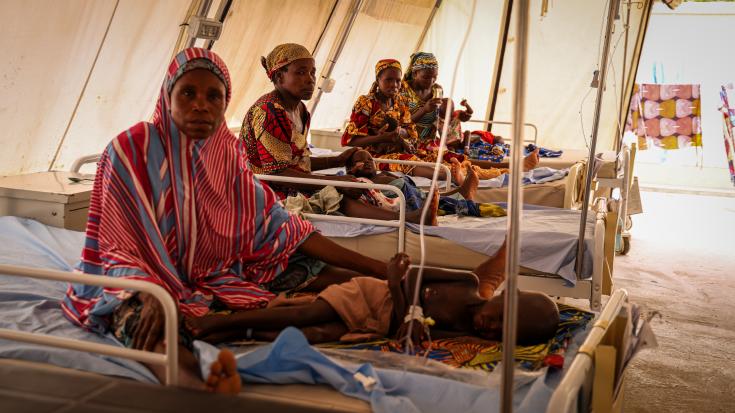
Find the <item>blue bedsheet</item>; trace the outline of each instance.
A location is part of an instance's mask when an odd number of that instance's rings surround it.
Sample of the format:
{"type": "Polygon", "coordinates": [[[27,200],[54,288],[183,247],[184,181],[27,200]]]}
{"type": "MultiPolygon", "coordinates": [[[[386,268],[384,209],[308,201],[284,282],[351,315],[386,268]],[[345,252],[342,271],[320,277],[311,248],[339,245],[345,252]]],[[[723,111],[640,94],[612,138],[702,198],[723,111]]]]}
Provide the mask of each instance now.
{"type": "MultiPolygon", "coordinates": [[[[337,363],[309,345],[297,329],[288,329],[273,343],[238,357],[239,371],[246,381],[264,383],[329,383],[342,393],[369,401],[376,412],[463,411],[493,412],[497,410],[499,393],[497,387],[478,386],[427,375],[387,369],[377,369],[368,364],[337,363]],[[354,376],[357,371],[377,381],[371,390],[366,389],[354,376]]],[[[62,316],[59,302],[67,286],[61,283],[0,275],[0,327],[119,345],[113,337],[89,333],[73,325],[62,316]]],[[[79,254],[83,241],[82,233],[47,227],[34,221],[10,217],[0,217],[0,263],[38,267],[70,271],[79,254]]],[[[49,363],[59,366],[148,382],[157,382],[151,373],[139,363],[117,358],[15,342],[0,339],[0,358],[11,358],[49,363]]],[[[543,410],[559,378],[559,372],[547,372],[538,378],[520,377],[515,395],[515,404],[518,412],[534,412],[543,410]]],[[[196,342],[202,366],[206,370],[216,354],[217,348],[202,342],[196,342]]],[[[577,344],[572,344],[567,353],[567,364],[576,352],[577,344]]],[[[574,339],[580,343],[586,334],[578,333],[574,339]]]]}

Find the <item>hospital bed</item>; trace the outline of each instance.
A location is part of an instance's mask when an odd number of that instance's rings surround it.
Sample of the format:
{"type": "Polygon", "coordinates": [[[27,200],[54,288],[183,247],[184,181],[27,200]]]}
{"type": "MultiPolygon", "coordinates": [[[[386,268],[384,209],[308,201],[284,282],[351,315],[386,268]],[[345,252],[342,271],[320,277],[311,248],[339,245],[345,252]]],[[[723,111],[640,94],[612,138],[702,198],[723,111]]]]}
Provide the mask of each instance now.
{"type": "MultiPolygon", "coordinates": [[[[0,327],[0,370],[4,373],[0,382],[0,392],[7,396],[0,403],[6,411],[26,410],[30,407],[69,406],[76,411],[176,411],[195,408],[256,409],[314,411],[371,411],[368,403],[342,395],[323,385],[288,384],[280,385],[246,383],[239,397],[232,398],[152,385],[151,375],[137,363],[126,358],[164,364],[169,374],[165,384],[175,385],[175,345],[164,355],[124,349],[112,339],[83,331],[65,320],[57,303],[66,287],[61,280],[150,291],[162,302],[166,316],[166,333],[168,342],[176,342],[177,324],[172,300],[158,287],[141,282],[72,273],[71,268],[83,243],[83,233],[48,227],[31,220],[0,217],[0,304],[3,308],[0,327]]],[[[519,370],[519,401],[526,397],[527,406],[516,411],[576,412],[589,410],[596,397],[606,396],[613,392],[598,390],[598,382],[609,383],[595,376],[601,372],[598,350],[601,343],[624,353],[626,343],[606,340],[604,336],[613,330],[615,320],[626,315],[627,293],[621,290],[612,296],[592,326],[576,334],[567,352],[567,362],[563,374],[546,372],[528,376],[519,370]],[[557,390],[536,392],[536,386],[557,386],[557,390]],[[535,401],[528,393],[541,397],[535,401]]],[[[400,366],[395,370],[374,368],[377,379],[411,377],[404,384],[408,392],[432,391],[475,395],[483,403],[472,410],[494,411],[497,392],[497,375],[483,373],[488,379],[487,385],[481,387],[424,374],[404,373],[400,366]]],[[[353,385],[363,387],[362,381],[355,379],[353,385]]]]}
{"type": "MultiPolygon", "coordinates": [[[[568,267],[575,261],[575,255],[558,258],[565,263],[548,266],[535,258],[531,260],[532,265],[523,268],[520,279],[521,288],[543,291],[552,296],[587,299],[594,310],[599,310],[602,294],[610,294],[612,286],[613,249],[610,245],[609,229],[618,227],[613,214],[608,216],[608,202],[600,197],[595,204],[596,215],[587,224],[589,232],[584,260],[590,262],[583,275],[572,275],[568,267]],[[562,267],[567,267],[566,272],[559,276],[562,267]]],[[[412,232],[407,230],[405,198],[398,188],[388,185],[357,183],[266,175],[255,175],[261,180],[267,182],[293,182],[367,189],[377,189],[393,193],[398,198],[399,220],[389,221],[329,215],[304,214],[306,218],[313,220],[324,234],[340,245],[374,258],[386,261],[397,252],[405,252],[417,262],[420,256],[420,244],[415,225],[412,232]]],[[[537,256],[557,254],[562,250],[576,244],[576,233],[574,227],[580,218],[574,211],[551,209],[528,213],[537,215],[537,229],[527,235],[532,240],[552,233],[550,238],[542,238],[553,242],[537,242],[527,248],[537,256]],[[554,230],[545,228],[545,224],[554,225],[551,216],[557,214],[565,226],[564,235],[554,236],[554,230]],[[560,248],[560,239],[564,239],[564,247],[560,248]],[[550,221],[545,221],[547,215],[550,221]]],[[[473,249],[438,234],[426,237],[427,265],[455,269],[471,270],[493,254],[493,250],[473,249]]],[[[486,246],[503,239],[504,224],[498,224],[493,235],[481,235],[473,244],[486,246]]],[[[98,154],[78,159],[73,165],[72,174],[77,173],[84,164],[98,161],[98,154]]],[[[390,160],[391,163],[433,165],[428,163],[390,160]]],[[[467,220],[459,219],[453,223],[460,225],[467,220]]],[[[482,218],[473,221],[486,220],[490,218],[482,218]]],[[[445,220],[444,225],[451,225],[445,220]]]]}

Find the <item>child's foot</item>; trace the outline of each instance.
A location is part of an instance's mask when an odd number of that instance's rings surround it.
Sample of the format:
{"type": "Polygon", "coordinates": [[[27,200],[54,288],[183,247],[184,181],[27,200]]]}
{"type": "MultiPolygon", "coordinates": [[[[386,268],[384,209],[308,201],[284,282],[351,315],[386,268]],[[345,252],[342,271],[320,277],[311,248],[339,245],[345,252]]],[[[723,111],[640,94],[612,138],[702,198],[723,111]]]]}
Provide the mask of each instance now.
{"type": "Polygon", "coordinates": [[[492,297],[495,291],[505,279],[506,249],[506,244],[505,241],[495,255],[495,256],[480,264],[473,272],[479,277],[479,293],[481,297],[488,299],[492,297]]]}
{"type": "Polygon", "coordinates": [[[456,185],[460,186],[464,183],[465,177],[464,173],[462,171],[462,166],[458,159],[454,158],[450,158],[450,167],[452,179],[456,185]]]}
{"type": "Polygon", "coordinates": [[[524,158],[523,167],[524,165],[524,172],[529,171],[536,168],[540,162],[539,157],[539,149],[537,148],[532,152],[524,158]]]}
{"type": "Polygon", "coordinates": [[[474,168],[468,168],[466,177],[462,185],[459,187],[458,192],[467,200],[474,200],[477,190],[479,183],[479,178],[475,172],[474,168]]]}
{"type": "Polygon", "coordinates": [[[238,372],[234,354],[229,350],[223,349],[219,352],[217,360],[212,363],[209,374],[205,381],[206,389],[211,392],[223,394],[238,394],[242,386],[241,379],[238,372]]]}

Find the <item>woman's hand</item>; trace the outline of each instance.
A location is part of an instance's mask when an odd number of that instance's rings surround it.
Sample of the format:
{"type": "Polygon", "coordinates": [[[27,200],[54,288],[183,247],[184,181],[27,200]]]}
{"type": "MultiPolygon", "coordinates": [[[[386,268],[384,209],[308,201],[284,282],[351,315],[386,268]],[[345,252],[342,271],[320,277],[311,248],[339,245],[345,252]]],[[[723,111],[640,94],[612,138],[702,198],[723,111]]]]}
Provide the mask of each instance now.
{"type": "Polygon", "coordinates": [[[427,100],[425,104],[422,106],[422,111],[425,113],[430,113],[436,111],[436,110],[442,102],[442,98],[433,98],[428,100],[427,100]]]}
{"type": "Polygon", "coordinates": [[[345,165],[354,154],[356,152],[360,149],[358,148],[354,147],[344,151],[339,155],[336,158],[337,167],[344,167],[345,165]]]}
{"type": "Polygon", "coordinates": [[[133,348],[140,350],[153,351],[163,336],[163,330],[165,323],[165,319],[163,309],[159,301],[154,297],[146,293],[140,292],[138,298],[142,305],[140,314],[140,318],[133,334],[133,348]]]}

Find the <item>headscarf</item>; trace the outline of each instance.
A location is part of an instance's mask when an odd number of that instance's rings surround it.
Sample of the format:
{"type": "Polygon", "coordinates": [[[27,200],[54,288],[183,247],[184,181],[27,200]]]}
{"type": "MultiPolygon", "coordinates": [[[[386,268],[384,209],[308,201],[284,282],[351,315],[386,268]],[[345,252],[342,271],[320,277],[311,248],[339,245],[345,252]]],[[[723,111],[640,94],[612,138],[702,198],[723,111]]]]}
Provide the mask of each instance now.
{"type": "Polygon", "coordinates": [[[385,70],[389,68],[395,68],[402,72],[402,67],[399,61],[395,59],[382,59],[377,62],[375,67],[375,71],[376,81],[374,81],[371,87],[371,92],[374,93],[378,91],[378,86],[377,77],[385,70]]]}
{"type": "Polygon", "coordinates": [[[308,59],[313,57],[309,51],[304,46],[293,43],[287,43],[276,46],[266,57],[261,57],[261,63],[265,70],[269,79],[273,80],[275,73],[280,69],[299,59],[308,59]]]}
{"type": "MultiPolygon", "coordinates": [[[[223,80],[227,90],[226,104],[229,103],[231,87],[229,73],[223,61],[213,52],[199,48],[190,48],[179,53],[168,68],[152,123],[141,122],[114,138],[101,156],[91,197],[85,243],[79,268],[83,273],[149,281],[166,289],[178,304],[181,313],[190,316],[206,315],[214,300],[233,310],[262,307],[275,296],[261,287],[281,274],[293,252],[314,229],[312,225],[283,211],[274,192],[261,184],[247,167],[242,142],[238,141],[223,121],[213,135],[205,139],[191,139],[179,131],[170,114],[170,93],[174,82],[186,71],[206,66],[223,80]]],[[[62,305],[65,314],[71,320],[92,330],[103,332],[109,327],[109,317],[121,302],[131,296],[130,292],[117,289],[71,284],[62,305]]]]}
{"type": "Polygon", "coordinates": [[[399,61],[394,59],[382,59],[377,62],[375,67],[375,71],[376,79],[382,71],[388,68],[395,68],[401,71],[403,70],[399,61]]]}
{"type": "Polygon", "coordinates": [[[438,69],[438,62],[436,58],[432,53],[421,52],[417,52],[411,55],[409,65],[406,70],[404,77],[404,81],[411,81],[413,78],[413,72],[418,70],[427,69],[438,69]]]}

